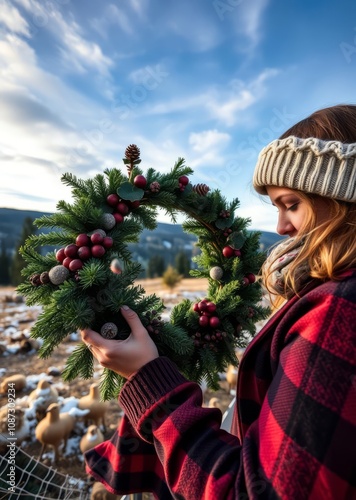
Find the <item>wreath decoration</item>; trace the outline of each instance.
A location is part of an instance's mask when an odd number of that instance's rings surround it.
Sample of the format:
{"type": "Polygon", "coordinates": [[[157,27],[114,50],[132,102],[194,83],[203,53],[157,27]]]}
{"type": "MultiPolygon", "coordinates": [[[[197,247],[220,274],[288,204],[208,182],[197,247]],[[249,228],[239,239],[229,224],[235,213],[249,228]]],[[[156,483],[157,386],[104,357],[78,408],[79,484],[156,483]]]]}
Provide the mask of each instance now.
{"type": "MultiPolygon", "coordinates": [[[[62,182],[71,187],[73,203],[58,201],[56,213],[35,219],[35,227],[50,229],[47,233],[31,235],[19,251],[26,262],[23,272],[24,280],[16,290],[24,296],[28,305],[42,305],[42,310],[31,330],[31,336],[43,340],[39,356],[45,358],[73,331],[89,327],[101,333],[105,338],[124,339],[131,333],[119,310],[125,303],[137,312],[158,348],[160,355],[168,356],[188,379],[199,382],[205,379],[209,388],[219,388],[219,373],[224,372],[229,364],[237,365],[236,349],[247,345],[250,336],[255,334],[255,323],[267,317],[269,309],[261,305],[262,289],[255,277],[265,257],[259,246],[259,233],[246,230],[251,220],[234,215],[240,203],[237,198],[228,203],[218,190],[211,191],[206,184],[192,185],[189,179],[193,172],[180,157],[168,174],[162,174],[150,167],[144,175],[140,167],[140,149],[134,143],[126,148],[123,161],[127,168],[127,175],[118,169],[108,169],[91,179],[83,180],[68,172],[62,176],[62,182]],[[208,278],[207,296],[194,303],[186,298],[172,309],[170,321],[163,321],[160,315],[165,307],[161,299],[154,295],[146,295],[143,287],[134,284],[141,270],[141,265],[133,262],[127,245],[138,240],[144,227],[152,230],[156,227],[157,207],[162,207],[175,223],[178,212],[185,215],[184,231],[196,234],[201,253],[194,258],[197,268],[190,271],[191,276],[208,278]],[[44,254],[40,249],[49,246],[57,248],[44,254]]],[[[62,377],[68,382],[79,376],[86,379],[93,377],[94,357],[84,343],[80,343],[69,356],[62,377]]],[[[104,367],[100,384],[102,399],[107,400],[117,396],[126,379],[104,367]]]]}

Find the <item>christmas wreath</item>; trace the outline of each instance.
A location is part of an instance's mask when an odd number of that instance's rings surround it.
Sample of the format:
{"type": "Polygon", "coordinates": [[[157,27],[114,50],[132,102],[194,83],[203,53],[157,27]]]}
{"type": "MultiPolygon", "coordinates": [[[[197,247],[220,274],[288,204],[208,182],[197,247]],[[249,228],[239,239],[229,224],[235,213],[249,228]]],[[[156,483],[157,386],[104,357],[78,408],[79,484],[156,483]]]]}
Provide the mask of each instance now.
{"type": "MultiPolygon", "coordinates": [[[[217,389],[219,385],[219,373],[224,372],[229,364],[237,365],[235,350],[239,347],[245,347],[251,335],[255,334],[255,322],[267,317],[269,310],[261,305],[262,289],[255,277],[264,258],[259,246],[259,233],[246,230],[251,220],[234,215],[240,201],[236,199],[228,203],[218,190],[210,191],[206,184],[192,185],[188,177],[194,172],[180,158],[169,173],[163,175],[150,167],[144,175],[140,167],[140,150],[135,144],[126,148],[124,161],[128,173],[115,169],[108,169],[91,179],[82,180],[69,173],[62,175],[62,182],[71,187],[73,203],[59,201],[56,213],[36,219],[34,223],[39,228],[48,228],[47,232],[30,236],[20,251],[26,263],[23,272],[24,280],[16,290],[25,297],[28,305],[42,305],[42,310],[31,330],[31,337],[41,338],[43,342],[39,355],[46,358],[71,332],[89,327],[99,332],[105,337],[121,339],[127,337],[130,331],[120,312],[121,305],[126,304],[137,312],[157,346],[160,354],[170,357],[188,379],[201,382],[204,378],[209,388],[217,389]],[[160,315],[165,307],[161,299],[154,295],[146,295],[144,288],[134,284],[141,270],[140,264],[133,262],[127,244],[137,242],[144,227],[152,230],[156,227],[157,207],[162,207],[175,223],[178,212],[185,215],[184,230],[196,235],[200,254],[194,258],[197,268],[190,271],[192,276],[209,278],[207,294],[195,303],[185,299],[173,308],[169,322],[163,321],[160,315]],[[57,248],[44,254],[43,247],[57,248]]],[[[87,379],[93,377],[94,363],[92,352],[81,342],[70,355],[63,373],[63,377],[67,382],[79,376],[87,379]]],[[[125,380],[114,372],[104,368],[101,383],[101,396],[106,400],[117,396],[125,380]]]]}

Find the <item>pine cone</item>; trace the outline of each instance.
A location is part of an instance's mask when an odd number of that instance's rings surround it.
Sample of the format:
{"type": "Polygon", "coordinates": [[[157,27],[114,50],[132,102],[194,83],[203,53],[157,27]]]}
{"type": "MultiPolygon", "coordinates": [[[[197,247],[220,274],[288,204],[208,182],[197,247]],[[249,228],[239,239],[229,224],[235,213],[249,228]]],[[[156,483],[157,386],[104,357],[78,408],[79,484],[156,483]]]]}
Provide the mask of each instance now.
{"type": "Polygon", "coordinates": [[[125,157],[132,162],[133,162],[139,159],[140,157],[140,150],[137,146],[137,145],[132,144],[128,146],[125,151],[125,157]]]}
{"type": "Polygon", "coordinates": [[[197,184],[192,187],[192,190],[198,194],[198,195],[203,196],[204,196],[209,192],[210,188],[205,184],[197,184]]]}
{"type": "Polygon", "coordinates": [[[155,181],[150,184],[150,191],[154,193],[158,193],[160,190],[160,184],[156,181],[155,181]]]}
{"type": "Polygon", "coordinates": [[[37,286],[41,285],[40,274],[32,274],[29,279],[31,283],[33,286],[37,286]]]}

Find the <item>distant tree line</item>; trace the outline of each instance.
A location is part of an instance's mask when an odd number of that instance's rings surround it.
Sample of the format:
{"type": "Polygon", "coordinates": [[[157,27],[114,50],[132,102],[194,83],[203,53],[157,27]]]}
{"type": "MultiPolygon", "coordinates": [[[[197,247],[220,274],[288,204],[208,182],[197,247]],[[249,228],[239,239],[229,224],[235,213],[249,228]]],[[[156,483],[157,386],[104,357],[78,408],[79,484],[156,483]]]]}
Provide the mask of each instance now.
{"type": "Polygon", "coordinates": [[[33,219],[28,217],[24,219],[21,235],[14,253],[9,250],[6,244],[6,240],[1,238],[0,249],[0,285],[11,285],[16,286],[21,283],[22,279],[21,271],[25,265],[25,262],[19,253],[19,249],[28,237],[35,232],[35,228],[33,224],[33,219]]]}

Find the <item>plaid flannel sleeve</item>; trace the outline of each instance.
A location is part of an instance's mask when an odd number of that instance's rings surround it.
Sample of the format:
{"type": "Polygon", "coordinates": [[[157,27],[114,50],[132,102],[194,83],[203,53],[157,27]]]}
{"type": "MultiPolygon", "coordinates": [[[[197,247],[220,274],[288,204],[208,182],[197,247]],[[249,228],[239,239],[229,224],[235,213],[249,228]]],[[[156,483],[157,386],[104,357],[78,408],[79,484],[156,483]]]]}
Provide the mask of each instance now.
{"type": "Polygon", "coordinates": [[[339,283],[331,282],[315,289],[298,302],[280,323],[271,345],[271,358],[275,364],[276,371],[265,398],[258,420],[251,425],[244,440],[243,453],[253,469],[260,466],[266,478],[266,494],[273,492],[269,497],[308,499],[312,500],[327,499],[356,499],[356,293],[355,280],[346,280],[339,283]]]}

